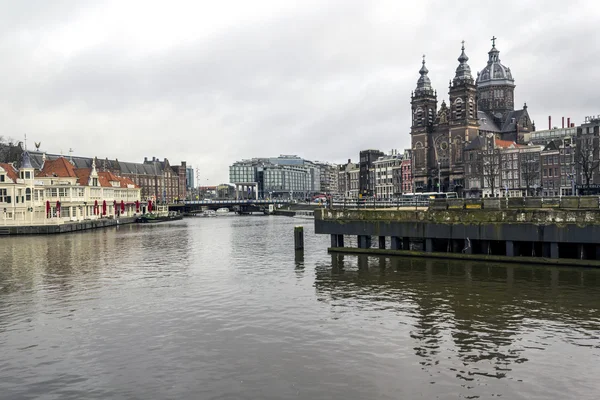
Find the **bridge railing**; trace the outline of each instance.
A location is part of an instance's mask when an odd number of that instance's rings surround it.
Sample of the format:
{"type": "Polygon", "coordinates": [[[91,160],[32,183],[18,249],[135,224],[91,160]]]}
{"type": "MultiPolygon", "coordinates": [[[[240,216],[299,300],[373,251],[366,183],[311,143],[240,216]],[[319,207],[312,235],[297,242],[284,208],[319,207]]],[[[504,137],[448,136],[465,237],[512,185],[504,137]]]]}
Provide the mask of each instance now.
{"type": "Polygon", "coordinates": [[[231,204],[235,205],[240,204],[288,204],[294,202],[290,200],[266,200],[258,199],[260,200],[250,199],[240,199],[238,200],[200,200],[184,201],[180,204],[195,205],[204,205],[227,204],[231,204]]]}

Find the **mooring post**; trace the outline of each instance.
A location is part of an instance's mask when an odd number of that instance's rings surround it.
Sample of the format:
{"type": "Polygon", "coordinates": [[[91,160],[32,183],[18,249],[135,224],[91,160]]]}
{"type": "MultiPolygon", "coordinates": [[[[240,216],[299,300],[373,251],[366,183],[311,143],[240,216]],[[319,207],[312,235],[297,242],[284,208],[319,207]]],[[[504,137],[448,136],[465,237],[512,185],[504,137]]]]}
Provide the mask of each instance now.
{"type": "Polygon", "coordinates": [[[295,226],[294,229],[294,242],[295,250],[303,250],[304,248],[304,243],[303,226],[295,226]]]}

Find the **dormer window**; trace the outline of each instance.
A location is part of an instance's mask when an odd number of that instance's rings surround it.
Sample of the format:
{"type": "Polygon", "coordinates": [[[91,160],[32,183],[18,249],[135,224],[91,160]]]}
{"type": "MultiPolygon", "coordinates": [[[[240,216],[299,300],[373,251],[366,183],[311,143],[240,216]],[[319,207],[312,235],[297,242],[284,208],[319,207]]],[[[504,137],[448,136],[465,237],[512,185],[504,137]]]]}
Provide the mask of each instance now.
{"type": "Polygon", "coordinates": [[[92,186],[99,186],[98,183],[98,178],[92,178],[92,186]]]}

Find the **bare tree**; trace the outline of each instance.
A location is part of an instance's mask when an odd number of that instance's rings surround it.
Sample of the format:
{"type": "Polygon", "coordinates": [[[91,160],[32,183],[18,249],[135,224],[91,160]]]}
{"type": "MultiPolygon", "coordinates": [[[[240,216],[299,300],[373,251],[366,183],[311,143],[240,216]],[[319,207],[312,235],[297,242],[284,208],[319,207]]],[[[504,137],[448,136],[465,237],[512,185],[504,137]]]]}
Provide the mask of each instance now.
{"type": "Polygon", "coordinates": [[[600,165],[599,154],[599,142],[597,136],[590,136],[588,137],[584,136],[578,138],[575,155],[575,164],[582,179],[585,186],[584,194],[589,194],[589,189],[591,181],[592,181],[594,172],[597,171],[600,165]]]}
{"type": "Polygon", "coordinates": [[[540,174],[540,170],[539,159],[537,160],[533,159],[533,154],[523,154],[525,159],[521,164],[521,177],[526,189],[526,196],[531,196],[531,188],[539,182],[540,174]]]}
{"type": "Polygon", "coordinates": [[[483,150],[481,161],[482,169],[484,180],[485,185],[490,188],[492,197],[496,197],[495,195],[495,191],[499,184],[499,179],[501,167],[500,162],[500,151],[494,148],[494,149],[483,150]]]}

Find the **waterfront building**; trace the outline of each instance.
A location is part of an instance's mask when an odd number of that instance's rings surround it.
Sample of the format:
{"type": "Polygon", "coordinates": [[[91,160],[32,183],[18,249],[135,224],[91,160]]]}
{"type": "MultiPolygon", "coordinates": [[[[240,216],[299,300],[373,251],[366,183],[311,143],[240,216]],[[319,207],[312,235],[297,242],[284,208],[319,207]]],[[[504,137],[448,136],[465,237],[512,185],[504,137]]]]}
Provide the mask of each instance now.
{"type": "Polygon", "coordinates": [[[321,193],[331,194],[329,195],[337,196],[339,192],[338,175],[339,165],[326,162],[314,161],[316,165],[320,168],[320,187],[321,193]]]}
{"type": "Polygon", "coordinates": [[[540,173],[540,160],[541,146],[528,146],[509,141],[498,139],[491,132],[483,136],[478,136],[465,147],[465,173],[467,177],[464,195],[468,197],[518,197],[538,194],[541,187],[540,173]]]}
{"type": "Polygon", "coordinates": [[[375,172],[373,166],[373,162],[385,155],[384,153],[379,150],[369,149],[360,151],[359,156],[359,197],[373,196],[375,192],[375,172]]]}
{"type": "Polygon", "coordinates": [[[359,188],[359,175],[360,173],[359,164],[353,162],[349,158],[348,161],[345,165],[339,165],[338,178],[338,185],[339,195],[340,195],[346,198],[358,198],[359,188]]]}
{"type": "Polygon", "coordinates": [[[414,193],[412,170],[413,159],[412,156],[412,151],[408,148],[404,153],[400,168],[401,177],[399,182],[400,186],[400,193],[405,194],[414,193]]]}
{"type": "Polygon", "coordinates": [[[514,110],[514,92],[515,84],[510,69],[502,64],[493,37],[492,48],[488,53],[488,63],[477,75],[477,79],[473,78],[463,43],[455,76],[449,85],[449,104],[443,101],[438,110],[437,93],[433,88],[423,59],[417,86],[411,97],[412,124],[411,129],[411,143],[414,159],[413,171],[415,191],[457,191],[460,195],[465,186],[465,163],[464,156],[465,147],[478,137],[491,134],[497,139],[512,142],[521,142],[524,134],[535,130],[535,126],[529,117],[526,104],[521,110],[514,110]]]}
{"type": "Polygon", "coordinates": [[[396,170],[396,177],[401,176],[399,172],[402,160],[402,154],[399,154],[396,150],[392,150],[388,155],[381,156],[371,164],[374,171],[375,189],[374,194],[377,198],[386,199],[390,199],[399,193],[399,182],[394,183],[394,170],[396,170]]]}
{"type": "Polygon", "coordinates": [[[241,187],[247,187],[242,192],[238,191],[238,197],[247,198],[282,198],[305,199],[321,192],[320,167],[314,163],[294,155],[282,155],[274,158],[255,158],[248,160],[237,161],[229,167],[229,178],[231,183],[241,187]]]}
{"type": "Polygon", "coordinates": [[[0,199],[1,223],[5,225],[25,225],[58,224],[70,221],[77,221],[120,216],[132,216],[142,211],[146,204],[141,204],[140,188],[128,178],[115,175],[109,171],[97,171],[95,160],[90,168],[77,168],[71,160],[61,157],[51,160],[43,156],[40,168],[34,168],[30,155],[26,150],[22,155],[21,167],[17,169],[14,164],[0,163],[0,199]]]}
{"type": "Polygon", "coordinates": [[[562,139],[566,137],[575,137],[578,129],[574,126],[570,127],[564,128],[554,128],[546,130],[542,130],[531,132],[524,136],[524,143],[527,144],[532,143],[530,144],[545,146],[553,140],[558,139],[562,139]]]}
{"type": "Polygon", "coordinates": [[[573,162],[576,175],[576,188],[579,194],[600,194],[600,116],[594,116],[592,117],[587,117],[584,123],[577,127],[577,133],[574,141],[576,146],[573,162]]]}

